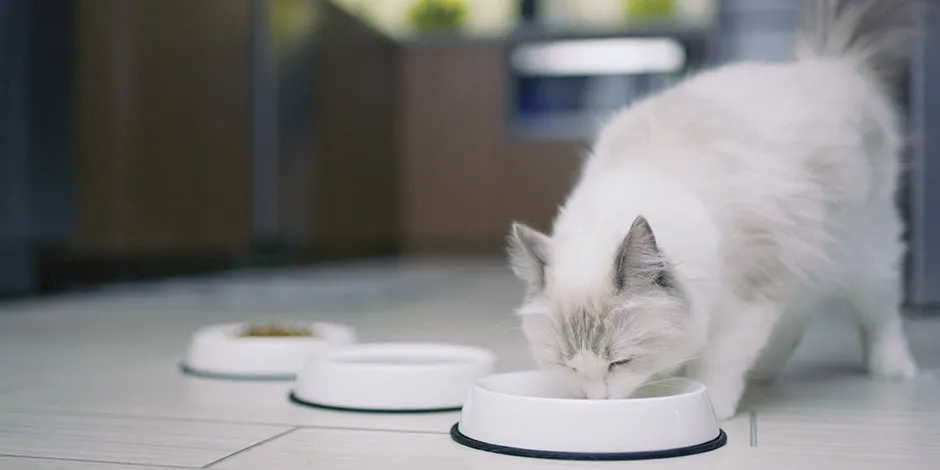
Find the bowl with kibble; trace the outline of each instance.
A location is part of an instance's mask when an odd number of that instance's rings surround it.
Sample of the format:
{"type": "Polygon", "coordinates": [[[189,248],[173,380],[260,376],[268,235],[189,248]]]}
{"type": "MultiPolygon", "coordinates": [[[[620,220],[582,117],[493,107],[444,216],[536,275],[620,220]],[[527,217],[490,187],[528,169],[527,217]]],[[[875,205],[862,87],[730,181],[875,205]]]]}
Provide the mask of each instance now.
{"type": "Polygon", "coordinates": [[[463,405],[459,421],[451,429],[451,438],[458,443],[477,450],[524,457],[548,459],[602,461],[659,459],[700,454],[721,448],[727,441],[727,435],[720,428],[705,386],[689,379],[673,378],[651,382],[641,387],[629,398],[589,400],[576,396],[554,376],[544,371],[520,371],[483,377],[472,387],[463,405]]]}
{"type": "Polygon", "coordinates": [[[282,322],[278,323],[233,323],[207,326],[199,329],[193,335],[182,366],[183,371],[190,374],[210,378],[221,378],[251,380],[293,380],[308,357],[323,353],[334,348],[356,343],[356,334],[349,326],[322,322],[282,322]]]}

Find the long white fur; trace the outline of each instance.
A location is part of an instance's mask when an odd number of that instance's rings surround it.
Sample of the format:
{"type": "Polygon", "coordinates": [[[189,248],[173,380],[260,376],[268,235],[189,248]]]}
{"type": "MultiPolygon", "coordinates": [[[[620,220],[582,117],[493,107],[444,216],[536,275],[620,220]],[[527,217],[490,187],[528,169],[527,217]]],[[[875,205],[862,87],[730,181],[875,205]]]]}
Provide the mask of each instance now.
{"type": "Polygon", "coordinates": [[[876,377],[909,378],[917,374],[899,316],[901,297],[902,222],[894,205],[902,146],[901,119],[889,93],[903,63],[899,39],[909,33],[911,0],[865,0],[843,5],[844,0],[813,0],[819,9],[801,18],[795,60],[783,63],[748,62],[729,65],[695,75],[676,86],[623,109],[606,123],[583,167],[582,176],[558,214],[550,237],[517,223],[510,234],[510,260],[516,274],[527,282],[529,294],[519,311],[525,333],[539,364],[562,375],[587,398],[621,398],[652,377],[682,372],[706,383],[720,420],[734,416],[748,377],[773,380],[794,350],[809,319],[828,298],[842,299],[857,315],[869,371],[876,377]],[[651,284],[647,273],[626,273],[626,288],[616,288],[616,261],[622,254],[640,266],[651,255],[666,263],[664,271],[675,283],[651,284]],[[656,243],[621,250],[638,217],[647,220],[656,243]]]}

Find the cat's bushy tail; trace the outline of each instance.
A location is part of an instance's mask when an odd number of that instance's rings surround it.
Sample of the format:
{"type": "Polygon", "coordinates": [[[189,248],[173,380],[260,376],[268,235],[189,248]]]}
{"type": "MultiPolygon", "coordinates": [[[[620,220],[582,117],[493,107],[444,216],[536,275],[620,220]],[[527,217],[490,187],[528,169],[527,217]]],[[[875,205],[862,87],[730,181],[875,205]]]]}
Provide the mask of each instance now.
{"type": "Polygon", "coordinates": [[[885,85],[891,88],[902,75],[908,64],[917,30],[917,14],[920,0],[801,0],[799,13],[797,38],[795,52],[796,60],[816,58],[848,59],[875,75],[885,85]]]}

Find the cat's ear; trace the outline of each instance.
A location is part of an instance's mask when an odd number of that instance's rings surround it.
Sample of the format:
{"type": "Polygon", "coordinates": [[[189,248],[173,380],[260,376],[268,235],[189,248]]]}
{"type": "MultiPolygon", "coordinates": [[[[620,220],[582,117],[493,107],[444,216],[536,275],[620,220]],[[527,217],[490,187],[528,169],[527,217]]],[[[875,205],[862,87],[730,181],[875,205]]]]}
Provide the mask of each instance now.
{"type": "Polygon", "coordinates": [[[548,261],[550,246],[550,241],[549,237],[521,223],[513,223],[509,234],[507,250],[511,269],[518,278],[526,282],[530,291],[539,291],[545,286],[545,268],[548,261]]]}
{"type": "Polygon", "coordinates": [[[658,288],[672,290],[675,286],[667,260],[658,247],[652,228],[646,218],[640,215],[634,221],[629,231],[622,242],[616,255],[613,280],[615,288],[619,293],[629,288],[658,288]]]}

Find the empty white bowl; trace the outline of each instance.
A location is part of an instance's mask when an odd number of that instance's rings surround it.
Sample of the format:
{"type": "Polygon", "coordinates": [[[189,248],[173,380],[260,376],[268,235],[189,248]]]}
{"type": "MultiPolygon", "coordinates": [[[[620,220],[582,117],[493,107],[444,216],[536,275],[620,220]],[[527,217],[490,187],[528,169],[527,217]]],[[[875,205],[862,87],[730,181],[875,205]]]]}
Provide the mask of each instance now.
{"type": "Polygon", "coordinates": [[[197,375],[221,378],[279,380],[292,380],[310,355],[322,353],[332,348],[356,343],[356,336],[353,330],[346,326],[328,323],[291,322],[278,324],[292,327],[299,326],[312,329],[314,336],[308,337],[247,337],[242,335],[250,326],[247,322],[206,326],[196,331],[192,337],[183,365],[184,371],[197,375]]]}
{"type": "Polygon", "coordinates": [[[311,357],[298,375],[291,398],[296,403],[320,407],[360,411],[409,412],[454,410],[460,408],[473,384],[480,378],[491,373],[495,362],[495,355],[488,350],[458,345],[413,343],[377,343],[356,345],[334,350],[322,355],[311,357]]]}
{"type": "Polygon", "coordinates": [[[726,437],[719,427],[712,405],[702,384],[686,379],[669,379],[644,385],[630,399],[608,400],[589,400],[571,397],[550,375],[539,371],[526,371],[484,377],[472,388],[462,409],[460,420],[451,430],[452,437],[459,443],[482,450],[512,455],[573,460],[626,460],[660,458],[694,454],[716,449],[725,443],[726,437]]]}

